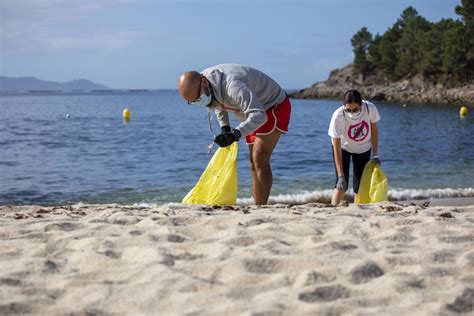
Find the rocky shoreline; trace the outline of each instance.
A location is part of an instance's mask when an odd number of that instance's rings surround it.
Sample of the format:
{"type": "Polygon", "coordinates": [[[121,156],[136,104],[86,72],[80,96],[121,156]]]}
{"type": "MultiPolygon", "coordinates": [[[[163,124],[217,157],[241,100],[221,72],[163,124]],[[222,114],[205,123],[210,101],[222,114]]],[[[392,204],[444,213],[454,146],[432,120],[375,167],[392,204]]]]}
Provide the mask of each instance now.
{"type": "Polygon", "coordinates": [[[355,89],[359,90],[365,99],[402,103],[428,103],[458,105],[474,105],[474,84],[470,84],[459,87],[452,87],[448,88],[440,83],[436,84],[427,80],[420,75],[410,77],[394,82],[390,82],[386,80],[381,76],[376,75],[365,78],[353,76],[352,72],[353,66],[350,64],[343,68],[332,71],[329,77],[326,81],[317,82],[310,87],[289,94],[290,98],[303,99],[341,99],[345,91],[351,89],[355,89]]]}

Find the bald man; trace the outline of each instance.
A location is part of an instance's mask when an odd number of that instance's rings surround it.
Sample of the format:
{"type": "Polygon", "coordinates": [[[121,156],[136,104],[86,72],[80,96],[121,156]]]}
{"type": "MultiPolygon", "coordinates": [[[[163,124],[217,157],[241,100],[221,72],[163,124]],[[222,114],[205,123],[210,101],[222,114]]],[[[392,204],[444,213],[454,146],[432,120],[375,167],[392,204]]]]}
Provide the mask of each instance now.
{"type": "Polygon", "coordinates": [[[191,105],[206,107],[214,111],[221,127],[221,134],[217,135],[214,140],[220,147],[227,147],[244,136],[249,149],[249,157],[252,174],[252,185],[255,204],[260,205],[267,204],[272,184],[272,173],[270,163],[270,157],[282,133],[287,133],[291,114],[291,104],[285,92],[275,81],[265,74],[248,66],[235,64],[222,64],[205,69],[201,73],[194,71],[185,72],[178,78],[178,88],[180,95],[191,105]],[[232,113],[239,119],[240,124],[231,130],[228,113],[232,113]]]}

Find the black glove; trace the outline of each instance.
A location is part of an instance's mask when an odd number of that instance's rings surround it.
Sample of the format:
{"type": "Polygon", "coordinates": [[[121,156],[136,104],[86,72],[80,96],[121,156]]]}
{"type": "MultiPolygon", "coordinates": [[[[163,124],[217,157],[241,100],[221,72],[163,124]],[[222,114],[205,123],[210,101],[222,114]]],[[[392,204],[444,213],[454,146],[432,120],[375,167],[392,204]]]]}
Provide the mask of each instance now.
{"type": "Polygon", "coordinates": [[[373,156],[372,161],[374,164],[378,164],[379,165],[381,164],[378,156],[373,156]]]}
{"type": "Polygon", "coordinates": [[[227,125],[221,127],[221,133],[227,133],[231,132],[231,130],[230,126],[225,126],[227,125]]]}
{"type": "MultiPolygon", "coordinates": [[[[234,129],[232,131],[228,132],[224,132],[220,134],[215,137],[214,142],[218,144],[221,147],[226,147],[230,145],[234,142],[239,140],[241,136],[240,130],[234,129]]],[[[226,126],[223,126],[222,129],[223,131],[226,126]]]]}
{"type": "Polygon", "coordinates": [[[344,176],[339,176],[337,181],[336,188],[338,190],[342,192],[346,192],[347,190],[347,183],[344,176]]]}

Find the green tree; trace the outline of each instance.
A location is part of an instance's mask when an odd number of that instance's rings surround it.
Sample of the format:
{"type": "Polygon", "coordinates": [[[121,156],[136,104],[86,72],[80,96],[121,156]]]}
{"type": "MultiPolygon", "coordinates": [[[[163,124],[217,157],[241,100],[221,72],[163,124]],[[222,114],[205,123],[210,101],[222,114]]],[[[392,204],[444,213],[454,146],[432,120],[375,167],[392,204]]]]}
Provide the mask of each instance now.
{"type": "Polygon", "coordinates": [[[418,12],[411,6],[404,10],[398,22],[401,27],[401,35],[398,42],[397,59],[397,63],[394,70],[394,74],[397,79],[409,75],[413,75],[419,72],[419,66],[422,59],[422,52],[420,48],[423,40],[426,34],[431,28],[431,24],[424,18],[418,15],[418,12]]]}
{"type": "Polygon", "coordinates": [[[378,34],[376,34],[369,48],[368,49],[368,60],[372,68],[377,69],[381,68],[381,61],[382,59],[380,51],[380,45],[382,37],[378,34]]]}
{"type": "Polygon", "coordinates": [[[395,68],[397,64],[398,56],[397,57],[398,46],[398,42],[401,36],[401,31],[399,23],[397,22],[383,34],[380,40],[379,48],[380,58],[380,66],[383,72],[390,78],[395,79],[395,68]]]}
{"type": "Polygon", "coordinates": [[[417,18],[419,15],[417,11],[414,7],[410,6],[404,10],[401,14],[399,20],[398,18],[398,23],[402,29],[411,21],[417,18]]]}
{"type": "Polygon", "coordinates": [[[372,41],[372,34],[368,31],[366,27],[363,27],[352,37],[351,42],[353,47],[353,51],[355,55],[354,60],[354,70],[356,74],[362,74],[364,77],[370,69],[370,64],[367,58],[369,48],[372,41]]]}
{"type": "Polygon", "coordinates": [[[474,0],[461,0],[461,5],[456,6],[455,12],[461,16],[461,20],[444,19],[436,23],[431,23],[423,17],[411,6],[405,9],[395,23],[382,35],[377,34],[373,39],[371,34],[365,26],[351,38],[354,54],[354,73],[366,76],[372,72],[377,73],[381,71],[390,79],[396,80],[409,75],[421,74],[434,80],[449,85],[456,85],[474,80],[474,0]]]}
{"type": "Polygon", "coordinates": [[[447,80],[453,84],[457,84],[465,82],[469,80],[473,70],[469,68],[468,57],[466,43],[468,39],[465,34],[466,33],[466,29],[461,21],[452,21],[444,31],[442,47],[443,54],[442,55],[442,65],[441,69],[447,80]]]}
{"type": "Polygon", "coordinates": [[[435,80],[435,81],[439,79],[442,74],[443,42],[444,32],[448,27],[452,20],[443,20],[433,25],[431,29],[426,33],[424,38],[422,39],[420,48],[422,57],[418,69],[425,76],[435,80]]]}
{"type": "Polygon", "coordinates": [[[464,23],[465,30],[464,31],[464,42],[466,50],[467,73],[469,81],[474,80],[474,0],[461,0],[461,5],[456,6],[455,10],[456,14],[460,15],[464,23]]]}

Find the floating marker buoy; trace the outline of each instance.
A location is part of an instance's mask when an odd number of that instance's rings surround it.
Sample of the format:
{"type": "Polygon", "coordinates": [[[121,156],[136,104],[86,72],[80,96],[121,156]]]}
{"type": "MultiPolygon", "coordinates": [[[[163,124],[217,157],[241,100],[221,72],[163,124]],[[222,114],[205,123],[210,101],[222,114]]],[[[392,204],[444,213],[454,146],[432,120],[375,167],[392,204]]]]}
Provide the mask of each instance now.
{"type": "Polygon", "coordinates": [[[70,118],[70,114],[68,113],[65,115],[66,119],[69,119],[70,118]]]}
{"type": "Polygon", "coordinates": [[[406,104],[401,105],[404,107],[406,107],[406,104]]]}
{"type": "Polygon", "coordinates": [[[466,106],[462,106],[460,109],[459,113],[461,117],[462,118],[466,116],[467,116],[468,112],[468,108],[466,106]]]}
{"type": "Polygon", "coordinates": [[[130,113],[129,109],[125,108],[123,111],[123,119],[128,122],[130,120],[131,116],[131,111],[130,113]]]}

